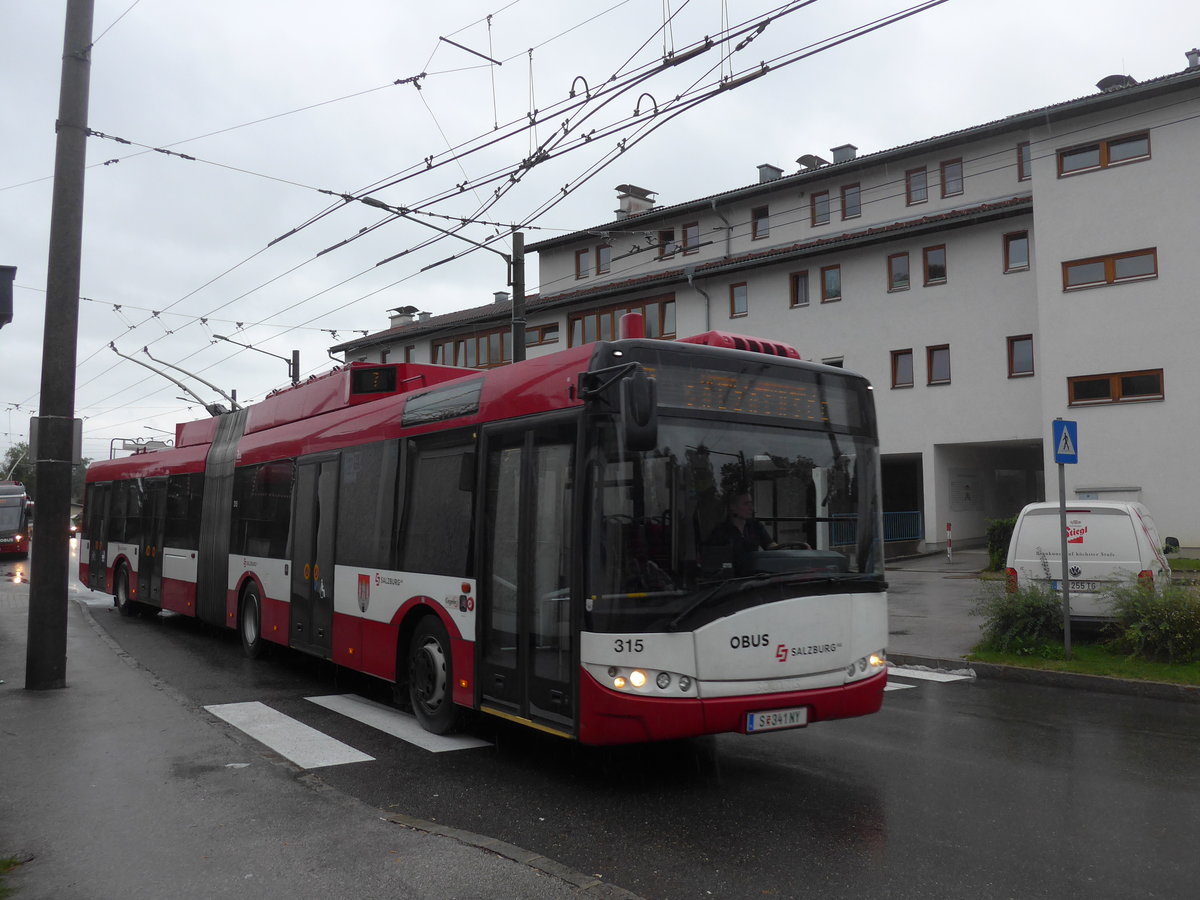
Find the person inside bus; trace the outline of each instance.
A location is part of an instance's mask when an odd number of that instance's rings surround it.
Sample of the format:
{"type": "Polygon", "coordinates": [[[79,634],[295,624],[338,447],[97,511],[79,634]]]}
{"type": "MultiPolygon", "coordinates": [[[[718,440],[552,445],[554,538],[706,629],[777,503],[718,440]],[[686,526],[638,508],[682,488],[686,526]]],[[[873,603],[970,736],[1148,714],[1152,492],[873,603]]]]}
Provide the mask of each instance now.
{"type": "Polygon", "coordinates": [[[732,545],[735,566],[739,571],[742,567],[737,565],[738,559],[745,559],[748,554],[758,550],[777,549],[779,545],[772,539],[765,526],[754,517],[754,507],[750,493],[736,492],[727,499],[726,517],[710,534],[707,543],[714,546],[732,545]]]}

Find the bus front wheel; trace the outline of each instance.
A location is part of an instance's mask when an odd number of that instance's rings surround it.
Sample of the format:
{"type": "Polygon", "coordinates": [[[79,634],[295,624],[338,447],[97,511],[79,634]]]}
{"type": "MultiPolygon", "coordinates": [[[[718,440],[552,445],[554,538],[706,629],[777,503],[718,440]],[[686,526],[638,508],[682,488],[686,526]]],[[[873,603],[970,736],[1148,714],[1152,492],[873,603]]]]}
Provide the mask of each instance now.
{"type": "Polygon", "coordinates": [[[261,631],[261,600],[256,586],[252,582],[244,589],[239,618],[239,628],[243,649],[246,656],[253,659],[261,658],[266,650],[266,643],[261,631]]]}
{"type": "Polygon", "coordinates": [[[120,615],[124,617],[133,617],[137,612],[137,604],[130,598],[129,589],[129,578],[128,569],[123,565],[119,565],[114,577],[114,602],[120,615]]]}
{"type": "Polygon", "coordinates": [[[445,734],[453,731],[458,723],[458,708],[452,700],[453,671],[448,633],[437,616],[428,615],[417,625],[410,643],[408,663],[408,680],[409,696],[414,714],[424,729],[435,734],[445,734]]]}

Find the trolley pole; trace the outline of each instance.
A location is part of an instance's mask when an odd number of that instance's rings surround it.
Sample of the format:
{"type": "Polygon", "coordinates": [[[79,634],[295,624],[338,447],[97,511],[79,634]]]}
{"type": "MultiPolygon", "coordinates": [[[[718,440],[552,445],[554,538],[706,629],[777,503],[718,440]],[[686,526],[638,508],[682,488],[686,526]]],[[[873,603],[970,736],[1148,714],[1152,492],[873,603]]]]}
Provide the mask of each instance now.
{"type": "Polygon", "coordinates": [[[74,400],[86,149],[94,0],[67,0],[64,36],[50,233],[39,416],[37,421],[36,496],[39,524],[31,565],[26,678],[26,689],[41,690],[65,687],[68,572],[68,528],[74,447],[74,400]]]}

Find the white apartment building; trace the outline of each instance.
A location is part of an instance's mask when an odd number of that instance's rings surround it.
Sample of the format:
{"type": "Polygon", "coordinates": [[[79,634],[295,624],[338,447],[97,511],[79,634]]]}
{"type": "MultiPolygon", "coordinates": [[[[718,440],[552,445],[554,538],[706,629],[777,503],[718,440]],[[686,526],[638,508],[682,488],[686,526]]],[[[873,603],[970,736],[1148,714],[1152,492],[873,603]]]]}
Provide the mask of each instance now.
{"type": "MultiPolygon", "coordinates": [[[[949,524],[956,544],[983,538],[988,519],[1014,515],[1025,503],[1058,496],[1050,423],[1057,417],[1078,421],[1079,463],[1065,468],[1068,499],[1138,499],[1152,509],[1161,532],[1200,547],[1200,485],[1191,463],[1200,434],[1200,332],[1190,285],[1200,284],[1200,187],[1195,162],[1200,146],[1200,51],[1191,51],[1183,72],[1140,83],[1121,75],[1105,78],[1093,95],[863,156],[849,143],[830,151],[830,161],[806,153],[796,173],[761,164],[756,184],[674,205],[655,206],[653,191],[622,184],[615,219],[528,246],[538,253],[540,293],[526,302],[528,356],[612,335],[620,312],[643,310],[651,336],[669,338],[717,330],[771,338],[795,345],[803,358],[856,369],[874,384],[883,459],[884,507],[906,549],[944,546],[949,524]]],[[[389,329],[333,347],[349,360],[438,362],[483,367],[508,362],[511,301],[501,294],[493,304],[434,317],[397,309],[389,329]]]]}

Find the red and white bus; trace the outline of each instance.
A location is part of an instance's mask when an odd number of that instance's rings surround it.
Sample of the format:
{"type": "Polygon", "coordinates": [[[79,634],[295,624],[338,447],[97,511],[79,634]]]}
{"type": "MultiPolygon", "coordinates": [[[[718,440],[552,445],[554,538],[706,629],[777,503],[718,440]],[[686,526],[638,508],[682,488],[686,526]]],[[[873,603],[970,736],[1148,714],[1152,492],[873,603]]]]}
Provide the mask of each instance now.
{"type": "Polygon", "coordinates": [[[249,656],[277,643],[392,682],[427,730],[448,732],[464,710],[478,710],[591,745],[653,741],[711,733],[767,731],[876,712],[883,698],[887,628],[877,439],[871,386],[855,373],[802,361],[785,345],[716,333],[676,341],[630,338],[599,342],[487,371],[418,364],[353,364],[272,395],[250,408],[177,426],[175,445],[89,466],[80,559],[80,581],[112,594],[122,615],[168,611],[238,630],[249,656]],[[752,503],[769,549],[728,538],[727,510],[752,503]]]}

